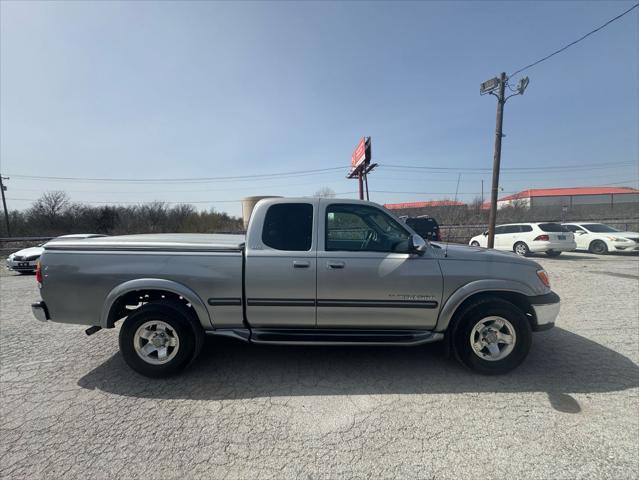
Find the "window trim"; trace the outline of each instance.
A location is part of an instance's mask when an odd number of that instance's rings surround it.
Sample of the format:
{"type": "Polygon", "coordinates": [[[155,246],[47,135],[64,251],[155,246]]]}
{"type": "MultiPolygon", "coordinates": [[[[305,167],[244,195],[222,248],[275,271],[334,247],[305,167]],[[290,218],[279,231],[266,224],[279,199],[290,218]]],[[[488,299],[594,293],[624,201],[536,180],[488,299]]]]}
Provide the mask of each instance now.
{"type": "Polygon", "coordinates": [[[410,255],[410,252],[400,252],[376,250],[355,250],[333,249],[328,247],[329,243],[328,234],[329,234],[328,219],[329,210],[334,207],[349,207],[353,206],[369,208],[378,211],[379,213],[388,217],[390,223],[396,224],[400,229],[406,233],[409,239],[413,234],[413,233],[405,227],[403,223],[395,218],[383,209],[370,205],[364,205],[356,203],[336,203],[327,203],[324,209],[323,220],[324,239],[323,251],[328,252],[368,253],[382,254],[389,255],[387,254],[410,255]]]}

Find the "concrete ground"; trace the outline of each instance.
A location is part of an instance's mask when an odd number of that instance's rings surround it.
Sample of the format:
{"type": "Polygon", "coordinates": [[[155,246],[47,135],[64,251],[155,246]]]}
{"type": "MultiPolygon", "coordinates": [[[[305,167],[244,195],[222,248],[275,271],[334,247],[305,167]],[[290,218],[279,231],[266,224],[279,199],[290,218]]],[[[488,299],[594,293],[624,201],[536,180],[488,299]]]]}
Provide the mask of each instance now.
{"type": "Polygon", "coordinates": [[[444,357],[439,345],[410,348],[341,348],[261,347],[210,339],[202,357],[183,375],[167,380],[149,380],[130,371],[117,351],[117,330],[103,331],[89,338],[80,326],[37,323],[31,316],[29,303],[39,297],[34,277],[5,274],[0,279],[0,479],[67,478],[342,478],[399,477],[444,479],[475,478],[600,478],[631,479],[639,476],[639,257],[565,254],[556,259],[536,258],[549,270],[554,289],[562,298],[562,308],[556,329],[534,335],[532,351],[524,365],[504,377],[484,377],[469,372],[444,357]]]}

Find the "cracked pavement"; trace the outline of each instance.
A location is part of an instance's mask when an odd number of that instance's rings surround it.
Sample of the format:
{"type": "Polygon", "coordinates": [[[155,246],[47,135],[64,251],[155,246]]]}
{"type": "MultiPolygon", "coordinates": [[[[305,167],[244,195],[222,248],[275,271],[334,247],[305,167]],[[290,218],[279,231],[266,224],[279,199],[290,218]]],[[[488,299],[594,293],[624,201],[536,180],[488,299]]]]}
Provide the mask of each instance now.
{"type": "Polygon", "coordinates": [[[441,479],[474,478],[639,478],[639,256],[599,256],[572,253],[553,259],[537,257],[549,272],[554,289],[562,298],[562,309],[555,329],[534,334],[532,350],[524,365],[504,377],[484,377],[471,373],[445,357],[439,344],[412,348],[251,346],[230,340],[208,339],[202,356],[183,375],[165,380],[150,380],[130,371],[118,353],[117,328],[86,337],[82,326],[37,322],[30,313],[30,302],[40,299],[34,277],[1,272],[0,285],[0,479],[67,478],[142,478],[146,479],[199,478],[350,478],[391,477],[441,479]]]}

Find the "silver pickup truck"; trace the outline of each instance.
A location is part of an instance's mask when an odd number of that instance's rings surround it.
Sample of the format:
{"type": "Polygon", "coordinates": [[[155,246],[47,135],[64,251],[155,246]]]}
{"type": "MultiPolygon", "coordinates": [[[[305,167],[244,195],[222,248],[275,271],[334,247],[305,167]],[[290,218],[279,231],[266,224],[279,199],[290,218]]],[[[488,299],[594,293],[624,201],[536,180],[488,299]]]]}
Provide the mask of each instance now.
{"type": "Polygon", "coordinates": [[[355,200],[307,198],[259,200],[252,213],[246,235],[151,234],[62,241],[46,244],[37,275],[43,301],[31,305],[37,320],[88,325],[87,334],[121,323],[119,342],[121,353],[131,368],[144,375],[157,377],[177,373],[196,358],[207,335],[220,335],[251,343],[289,345],[419,345],[442,340],[462,364],[484,374],[505,373],[523,362],[531,346],[532,332],[551,328],[559,311],[559,297],[551,291],[547,274],[538,263],[509,253],[471,247],[426,242],[385,209],[373,203],[355,200]]]}

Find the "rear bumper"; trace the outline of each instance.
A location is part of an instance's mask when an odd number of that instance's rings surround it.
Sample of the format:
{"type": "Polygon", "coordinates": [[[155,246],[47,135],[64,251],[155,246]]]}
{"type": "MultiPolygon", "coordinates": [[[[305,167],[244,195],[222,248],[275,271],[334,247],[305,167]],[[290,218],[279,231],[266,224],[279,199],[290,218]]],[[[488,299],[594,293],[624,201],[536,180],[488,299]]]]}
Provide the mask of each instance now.
{"type": "Polygon", "coordinates": [[[51,319],[47,308],[45,302],[41,301],[31,305],[33,315],[38,321],[45,322],[51,319]]]}
{"type": "Polygon", "coordinates": [[[553,251],[571,251],[576,250],[577,247],[576,242],[564,241],[534,241],[530,243],[529,248],[531,252],[544,252],[552,250],[553,251]]]}
{"type": "Polygon", "coordinates": [[[534,310],[536,319],[536,324],[533,330],[538,331],[545,330],[553,327],[560,310],[560,298],[554,291],[547,294],[533,297],[528,297],[534,310]]]}

